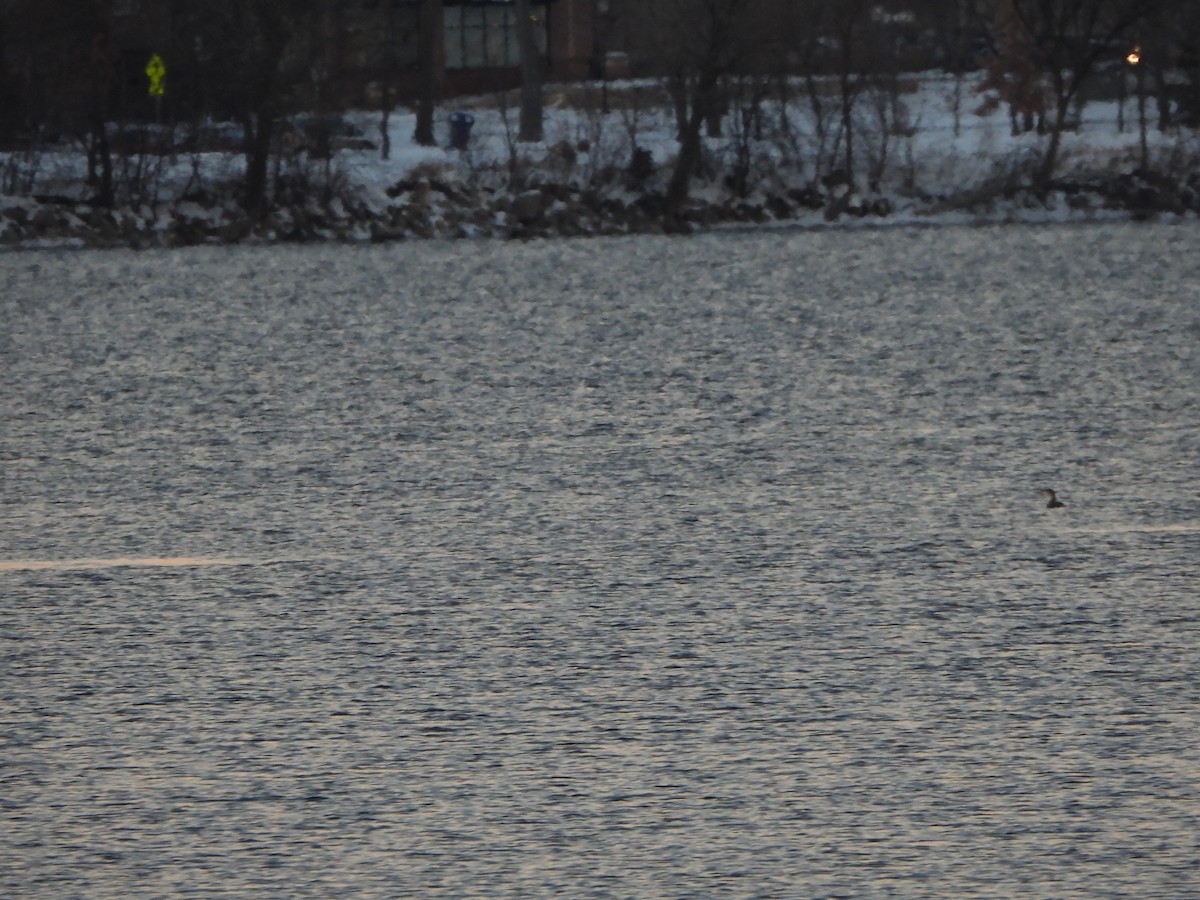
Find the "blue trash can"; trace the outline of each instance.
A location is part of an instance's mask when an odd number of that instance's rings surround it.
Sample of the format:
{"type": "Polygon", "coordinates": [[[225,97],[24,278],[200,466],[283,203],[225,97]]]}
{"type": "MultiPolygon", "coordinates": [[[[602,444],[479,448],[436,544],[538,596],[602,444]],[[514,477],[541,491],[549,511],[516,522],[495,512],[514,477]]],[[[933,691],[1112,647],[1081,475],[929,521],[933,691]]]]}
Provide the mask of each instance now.
{"type": "Polygon", "coordinates": [[[450,142],[452,149],[465,150],[469,141],[472,126],[475,120],[473,115],[459,111],[451,114],[449,118],[450,124],[450,142]]]}

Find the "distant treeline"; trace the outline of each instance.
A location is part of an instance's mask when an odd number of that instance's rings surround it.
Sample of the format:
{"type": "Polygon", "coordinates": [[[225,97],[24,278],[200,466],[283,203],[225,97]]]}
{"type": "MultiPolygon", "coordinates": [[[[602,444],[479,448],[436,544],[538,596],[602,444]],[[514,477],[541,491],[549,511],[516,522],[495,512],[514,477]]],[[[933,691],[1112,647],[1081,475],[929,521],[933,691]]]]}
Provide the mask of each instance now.
{"type": "Polygon", "coordinates": [[[856,173],[855,108],[868,93],[916,69],[985,72],[989,102],[1007,109],[1014,131],[1035,129],[1051,135],[1037,177],[1048,180],[1055,170],[1059,136],[1099,82],[1128,85],[1152,111],[1156,128],[1195,127],[1200,120],[1200,0],[561,0],[8,0],[0,6],[0,148],[14,154],[66,140],[86,149],[95,203],[112,203],[114,156],[144,151],[152,125],[191,123],[194,135],[218,122],[236,123],[236,147],[246,155],[244,204],[261,208],[270,193],[270,162],[289,116],[370,105],[385,113],[401,103],[418,110],[416,141],[431,144],[434,107],[461,89],[523,85],[521,140],[540,139],[541,79],[569,73],[599,81],[626,76],[660,78],[677,116],[680,151],[666,195],[668,216],[681,205],[700,159],[703,134],[717,127],[729,109],[733,82],[751,128],[765,101],[804,86],[816,104],[826,103],[845,178],[856,173]]]}

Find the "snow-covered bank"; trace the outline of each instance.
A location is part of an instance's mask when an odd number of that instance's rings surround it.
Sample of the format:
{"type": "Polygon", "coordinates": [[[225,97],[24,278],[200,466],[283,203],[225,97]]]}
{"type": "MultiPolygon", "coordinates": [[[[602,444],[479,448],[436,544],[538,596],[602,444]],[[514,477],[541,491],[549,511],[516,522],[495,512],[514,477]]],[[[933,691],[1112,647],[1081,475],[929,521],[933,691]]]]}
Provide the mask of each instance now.
{"type": "MultiPolygon", "coordinates": [[[[515,114],[495,97],[459,101],[477,120],[467,150],[413,146],[413,115],[395,112],[389,119],[390,159],[371,149],[340,150],[328,162],[296,154],[278,163],[273,208],[262,218],[250,218],[236,202],[242,159],[228,152],[140,158],[116,209],[89,205],[83,195],[85,161],[81,152],[48,152],[34,162],[0,156],[10,181],[27,185],[22,196],[0,196],[0,246],[177,246],[208,243],[291,241],[385,241],[430,238],[581,236],[662,231],[663,194],[677,148],[671,117],[653,96],[654,86],[630,84],[606,113],[586,93],[550,90],[545,142],[528,145],[515,142],[515,114]]],[[[729,113],[721,138],[709,138],[683,221],[686,228],[794,226],[813,227],[852,223],[1087,221],[1121,218],[1195,217],[1200,214],[1200,141],[1192,131],[1147,132],[1144,152],[1140,128],[1116,102],[1093,102],[1081,111],[1079,130],[1065,134],[1057,178],[1048,190],[1032,190],[1033,171],[1048,138],[1034,133],[1012,136],[1004,112],[978,116],[972,90],[943,75],[914,78],[883,113],[864,101],[856,131],[862,168],[854,190],[836,170],[837,149],[805,99],[766,111],[752,133],[741,109],[729,113]]],[[[379,114],[358,112],[348,116],[368,137],[380,135],[379,114]]]]}
{"type": "MultiPolygon", "coordinates": [[[[50,247],[149,247],[250,242],[305,241],[375,242],[414,239],[570,237],[662,232],[661,194],[647,194],[628,201],[552,182],[515,193],[488,192],[424,177],[401,182],[387,203],[312,200],[276,208],[257,222],[242,211],[232,197],[193,199],[162,208],[108,209],[51,199],[5,198],[0,202],[0,247],[32,249],[50,247]]],[[[1132,173],[1099,183],[1070,183],[1044,197],[1028,190],[921,200],[903,197],[814,194],[801,188],[763,197],[694,199],[684,218],[689,228],[700,229],[727,227],[821,227],[854,225],[1104,221],[1124,218],[1169,220],[1200,215],[1200,192],[1195,185],[1132,173]]]]}

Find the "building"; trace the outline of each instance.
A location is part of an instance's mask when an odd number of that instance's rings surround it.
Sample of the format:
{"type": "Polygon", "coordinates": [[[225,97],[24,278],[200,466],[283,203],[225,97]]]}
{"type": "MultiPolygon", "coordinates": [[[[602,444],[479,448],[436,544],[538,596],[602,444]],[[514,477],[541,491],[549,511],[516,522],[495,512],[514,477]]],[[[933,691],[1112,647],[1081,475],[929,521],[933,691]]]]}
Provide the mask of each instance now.
{"type": "MultiPolygon", "coordinates": [[[[321,72],[327,81],[326,102],[349,106],[376,105],[381,101],[385,84],[396,102],[415,96],[418,68],[420,0],[318,0],[312,45],[319,48],[321,72]]],[[[445,97],[514,87],[520,81],[514,0],[443,0],[438,39],[440,91],[445,97]]],[[[111,36],[120,64],[121,91],[140,89],[146,62],[155,53],[162,55],[170,71],[173,57],[190,50],[192,39],[175,7],[186,0],[113,0],[111,36]]],[[[596,69],[594,40],[596,16],[606,0],[533,0],[532,11],[548,80],[570,80],[586,77],[596,69]]]]}

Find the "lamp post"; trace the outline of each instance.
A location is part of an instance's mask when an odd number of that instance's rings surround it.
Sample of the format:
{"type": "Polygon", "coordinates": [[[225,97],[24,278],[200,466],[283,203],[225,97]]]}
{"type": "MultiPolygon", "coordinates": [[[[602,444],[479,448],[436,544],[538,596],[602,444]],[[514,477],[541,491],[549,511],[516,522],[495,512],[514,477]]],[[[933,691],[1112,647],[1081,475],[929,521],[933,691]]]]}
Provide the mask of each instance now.
{"type": "MultiPolygon", "coordinates": [[[[1118,68],[1117,73],[1117,128],[1119,134],[1124,134],[1125,130],[1125,107],[1127,96],[1128,84],[1127,86],[1128,74],[1125,69],[1118,68]]],[[[1123,62],[1128,62],[1127,57],[1123,62]]]]}
{"type": "Polygon", "coordinates": [[[1144,171],[1148,165],[1147,129],[1145,110],[1145,95],[1143,87],[1143,72],[1142,55],[1140,46],[1135,46],[1126,57],[1126,61],[1134,70],[1135,74],[1138,108],[1140,157],[1140,168],[1144,171]]]}

